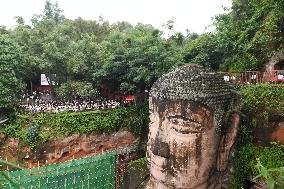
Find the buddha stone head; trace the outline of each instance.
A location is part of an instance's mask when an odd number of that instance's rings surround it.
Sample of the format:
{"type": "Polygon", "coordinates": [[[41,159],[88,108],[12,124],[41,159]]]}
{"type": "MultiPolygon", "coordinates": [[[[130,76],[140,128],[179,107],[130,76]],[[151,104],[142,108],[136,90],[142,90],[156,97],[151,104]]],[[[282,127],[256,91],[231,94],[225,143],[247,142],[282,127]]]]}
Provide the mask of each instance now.
{"type": "Polygon", "coordinates": [[[165,189],[170,188],[180,189],[203,188],[212,188],[214,181],[213,177],[216,173],[226,170],[229,153],[234,141],[239,123],[239,115],[234,109],[239,106],[240,96],[234,89],[234,87],[224,81],[223,76],[197,65],[188,64],[172,71],[164,75],[155,82],[150,92],[149,102],[150,114],[150,124],[147,149],[147,157],[149,162],[150,174],[150,180],[147,187],[152,189],[157,188],[165,189]]]}

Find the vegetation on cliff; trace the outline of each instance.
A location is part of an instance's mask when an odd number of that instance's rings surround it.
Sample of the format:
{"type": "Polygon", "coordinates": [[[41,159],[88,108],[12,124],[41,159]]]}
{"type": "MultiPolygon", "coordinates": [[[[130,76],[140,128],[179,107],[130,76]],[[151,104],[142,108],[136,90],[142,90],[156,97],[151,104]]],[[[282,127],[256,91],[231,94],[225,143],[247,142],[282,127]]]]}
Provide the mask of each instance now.
{"type": "Polygon", "coordinates": [[[235,157],[233,161],[234,169],[234,174],[231,181],[231,188],[238,189],[245,186],[245,181],[249,179],[257,181],[262,180],[271,188],[284,187],[284,174],[283,170],[284,164],[284,146],[278,143],[274,142],[267,145],[261,145],[257,143],[255,139],[256,135],[254,131],[256,127],[273,127],[270,123],[283,119],[284,111],[283,107],[284,93],[284,85],[259,84],[257,85],[249,85],[241,87],[241,92],[243,97],[242,112],[242,124],[236,142],[236,150],[235,157]]]}
{"type": "Polygon", "coordinates": [[[111,133],[117,131],[122,128],[125,128],[138,135],[147,132],[149,116],[147,103],[134,107],[114,109],[93,111],[91,112],[80,112],[72,113],[68,112],[58,113],[42,113],[34,114],[30,113],[14,115],[14,118],[11,117],[10,121],[1,128],[1,132],[3,132],[6,137],[12,137],[20,140],[21,143],[30,145],[29,146],[33,149],[40,145],[44,145],[49,140],[64,136],[69,136],[73,134],[92,134],[111,133]]]}

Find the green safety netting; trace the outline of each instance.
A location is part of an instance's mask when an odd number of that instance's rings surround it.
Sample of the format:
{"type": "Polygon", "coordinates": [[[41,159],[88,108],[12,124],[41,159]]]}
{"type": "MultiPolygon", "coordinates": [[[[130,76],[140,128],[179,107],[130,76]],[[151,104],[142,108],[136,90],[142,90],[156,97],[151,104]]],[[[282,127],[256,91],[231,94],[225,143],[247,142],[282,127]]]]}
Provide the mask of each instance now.
{"type": "MultiPolygon", "coordinates": [[[[22,170],[12,171],[4,171],[8,177],[20,186],[20,188],[27,189],[78,189],[115,189],[116,163],[116,153],[112,151],[100,155],[94,156],[73,160],[68,161],[63,163],[53,164],[36,168],[22,170]]],[[[18,186],[14,185],[8,180],[4,178],[1,178],[1,189],[14,189],[19,188],[18,186]]]]}

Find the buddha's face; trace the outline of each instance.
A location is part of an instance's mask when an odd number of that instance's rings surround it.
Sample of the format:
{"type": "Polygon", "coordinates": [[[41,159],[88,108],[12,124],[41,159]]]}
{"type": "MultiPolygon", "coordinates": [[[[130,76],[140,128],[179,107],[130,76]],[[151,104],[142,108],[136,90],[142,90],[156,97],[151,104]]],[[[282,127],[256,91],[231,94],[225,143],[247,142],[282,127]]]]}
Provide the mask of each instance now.
{"type": "Polygon", "coordinates": [[[156,183],[160,183],[160,186],[154,188],[188,188],[207,188],[207,182],[216,163],[216,158],[219,142],[219,138],[216,132],[216,124],[214,120],[213,111],[204,105],[195,102],[175,101],[163,103],[163,107],[150,107],[151,114],[150,115],[150,128],[147,153],[147,156],[150,163],[150,167],[151,179],[155,179],[156,183]]]}

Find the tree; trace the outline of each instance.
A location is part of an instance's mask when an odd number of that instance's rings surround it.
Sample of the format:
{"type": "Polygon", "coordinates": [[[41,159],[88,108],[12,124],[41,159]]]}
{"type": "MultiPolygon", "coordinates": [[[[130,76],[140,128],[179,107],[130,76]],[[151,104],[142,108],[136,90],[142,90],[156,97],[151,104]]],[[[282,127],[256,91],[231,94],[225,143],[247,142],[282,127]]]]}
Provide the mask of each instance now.
{"type": "Polygon", "coordinates": [[[70,44],[66,52],[67,60],[67,66],[69,70],[70,76],[72,77],[71,79],[88,81],[98,86],[101,84],[102,79],[100,78],[101,72],[100,72],[103,65],[107,62],[110,55],[103,43],[98,43],[95,35],[84,34],[81,39],[77,41],[70,44]]]}
{"type": "Polygon", "coordinates": [[[17,24],[20,25],[24,25],[25,23],[24,18],[20,16],[15,16],[14,19],[15,19],[17,24]]]}
{"type": "Polygon", "coordinates": [[[203,34],[194,40],[190,40],[185,46],[183,50],[184,62],[187,63],[193,63],[202,65],[202,66],[211,68],[215,70],[218,70],[223,58],[223,50],[218,43],[216,36],[213,34],[203,34]]]}
{"type": "Polygon", "coordinates": [[[184,57],[185,62],[197,63],[217,70],[238,72],[250,70],[261,70],[266,62],[274,55],[280,53],[284,53],[283,43],[284,45],[284,11],[284,1],[282,0],[269,1],[263,0],[258,1],[254,0],[234,0],[230,12],[222,14],[216,16],[214,22],[216,29],[214,33],[206,33],[196,38],[190,39],[186,41],[187,43],[182,53],[184,57]]]}
{"type": "Polygon", "coordinates": [[[35,39],[33,35],[33,31],[31,27],[23,23],[19,23],[15,28],[10,34],[10,35],[21,49],[22,56],[21,69],[19,69],[18,77],[27,82],[32,81],[35,77],[39,76],[40,73],[38,65],[38,59],[35,54],[33,50],[34,39],[35,39]]]}
{"type": "Polygon", "coordinates": [[[112,90],[121,90],[125,92],[140,93],[150,89],[155,80],[170,69],[182,62],[178,54],[178,49],[175,43],[168,42],[168,41],[161,37],[161,32],[150,25],[137,24],[134,28],[130,28],[122,32],[118,31],[113,31],[104,43],[111,55],[106,64],[103,65],[100,70],[101,75],[100,76],[103,80],[104,85],[108,85],[108,83],[114,84],[112,90]]]}
{"type": "Polygon", "coordinates": [[[65,99],[73,99],[77,97],[77,96],[84,97],[91,97],[97,95],[97,92],[93,87],[91,83],[82,81],[70,81],[61,85],[58,89],[57,93],[60,98],[65,99]]]}
{"type": "Polygon", "coordinates": [[[19,70],[18,65],[20,67],[22,61],[21,52],[19,46],[14,43],[7,35],[0,35],[0,114],[5,114],[11,110],[15,104],[17,99],[21,95],[23,87],[21,80],[17,77],[18,68],[19,70]]]}
{"type": "Polygon", "coordinates": [[[264,64],[276,53],[283,52],[284,36],[284,11],[283,13],[284,5],[284,1],[282,0],[269,1],[263,0],[258,1],[254,0],[242,1],[244,0],[234,0],[231,11],[228,13],[216,16],[214,25],[216,26],[216,36],[219,44],[221,44],[224,51],[224,58],[221,67],[224,70],[240,71],[249,70],[262,69],[264,64]]]}
{"type": "Polygon", "coordinates": [[[0,35],[7,34],[9,33],[5,26],[0,26],[0,35]]]}
{"type": "Polygon", "coordinates": [[[55,23],[59,23],[63,21],[65,17],[60,13],[64,12],[59,8],[57,1],[55,4],[53,4],[48,0],[47,0],[45,5],[44,12],[44,18],[47,19],[53,20],[55,23]]]}
{"type": "MultiPolygon", "coordinates": [[[[74,20],[65,19],[57,4],[53,4],[47,0],[43,14],[35,15],[32,20],[32,26],[27,25],[21,17],[17,17],[18,24],[12,31],[7,31],[19,46],[22,54],[21,69],[16,70],[16,76],[26,82],[38,80],[40,73],[44,73],[52,80],[59,84],[55,88],[60,87],[61,84],[80,81],[91,83],[95,87],[105,88],[115,92],[121,90],[124,92],[139,93],[149,89],[155,80],[164,73],[173,67],[181,63],[182,57],[179,51],[185,40],[184,36],[180,33],[176,33],[168,39],[162,38],[162,32],[154,28],[150,25],[139,24],[134,27],[130,24],[126,22],[121,22],[111,25],[106,21],[101,18],[99,21],[85,20],[81,18],[74,20]]],[[[169,30],[172,30],[174,22],[168,21],[169,30]]]]}

